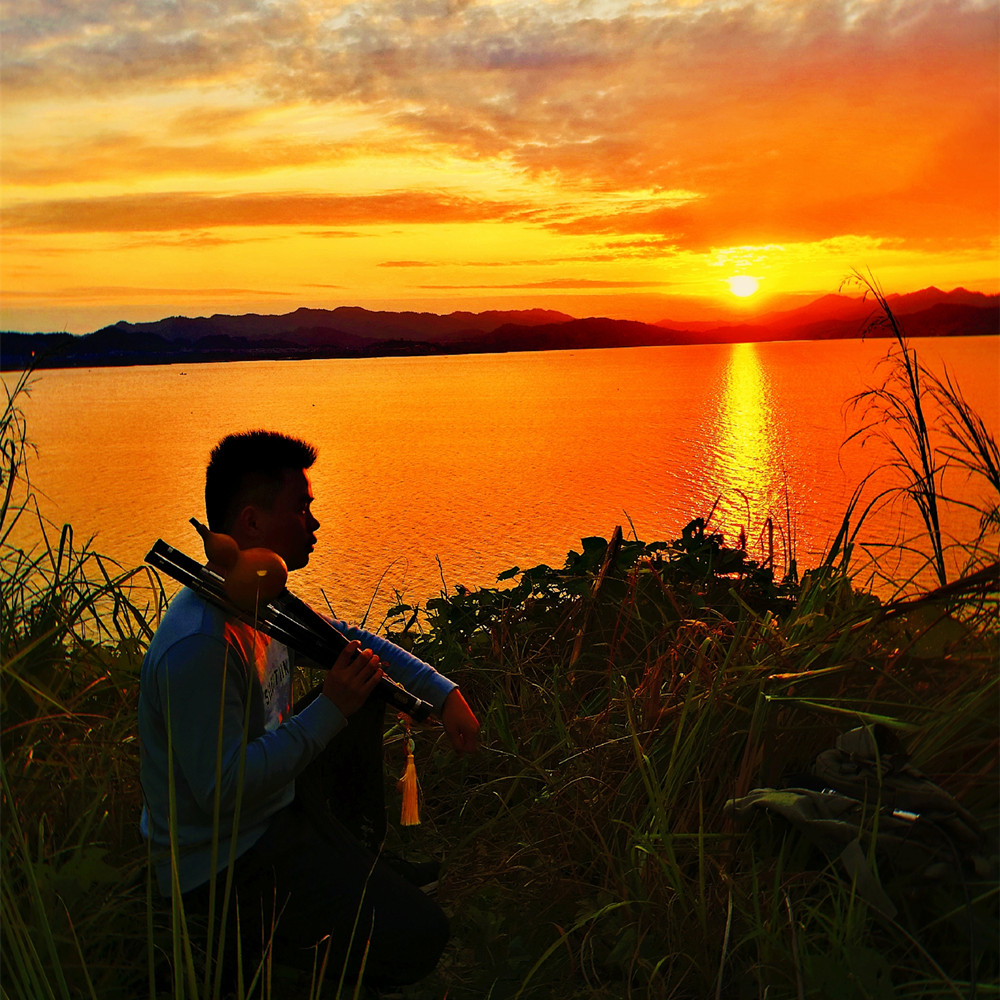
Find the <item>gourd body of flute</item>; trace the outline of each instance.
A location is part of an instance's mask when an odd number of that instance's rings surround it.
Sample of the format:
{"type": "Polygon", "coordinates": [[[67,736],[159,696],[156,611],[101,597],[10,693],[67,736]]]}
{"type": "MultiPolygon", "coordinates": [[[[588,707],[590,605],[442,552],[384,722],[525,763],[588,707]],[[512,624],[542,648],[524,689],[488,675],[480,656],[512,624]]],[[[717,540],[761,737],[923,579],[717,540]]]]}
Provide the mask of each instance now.
{"type": "Polygon", "coordinates": [[[223,588],[229,600],[238,608],[244,611],[251,612],[274,599],[285,587],[288,574],[287,566],[282,558],[271,550],[260,547],[241,549],[233,538],[227,534],[212,531],[193,518],[192,522],[202,536],[208,561],[223,570],[223,588]]]}

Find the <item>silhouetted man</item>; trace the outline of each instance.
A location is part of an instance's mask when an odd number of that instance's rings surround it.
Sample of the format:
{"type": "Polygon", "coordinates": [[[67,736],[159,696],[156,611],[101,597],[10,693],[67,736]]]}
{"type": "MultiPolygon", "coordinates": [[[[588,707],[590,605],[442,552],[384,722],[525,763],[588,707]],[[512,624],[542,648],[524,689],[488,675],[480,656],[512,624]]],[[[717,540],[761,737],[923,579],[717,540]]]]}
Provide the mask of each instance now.
{"type": "MultiPolygon", "coordinates": [[[[382,748],[385,703],[371,695],[384,671],[433,706],[459,755],[477,748],[479,723],[457,687],[430,666],[383,639],[335,621],[351,641],[313,693],[293,708],[291,691],[296,652],[236,620],[189,589],[180,590],[165,613],[143,662],[139,706],[144,802],[142,828],[151,841],[159,886],[165,895],[181,894],[187,909],[208,913],[213,880],[216,886],[215,915],[220,913],[227,869],[232,869],[233,895],[227,917],[227,958],[234,960],[238,904],[239,937],[244,956],[256,963],[269,941],[279,961],[312,964],[316,944],[329,949],[329,969],[357,978],[365,950],[364,980],[374,985],[400,985],[418,980],[433,970],[448,939],[447,918],[420,887],[434,877],[419,868],[381,857],[379,850],[386,830],[382,748]]],[[[240,549],[268,548],[282,557],[291,572],[308,564],[319,525],[311,510],[313,496],[307,471],[317,456],[313,446],[271,431],[227,436],[213,451],[206,475],[206,509],[210,529],[232,535],[240,549]]]]}

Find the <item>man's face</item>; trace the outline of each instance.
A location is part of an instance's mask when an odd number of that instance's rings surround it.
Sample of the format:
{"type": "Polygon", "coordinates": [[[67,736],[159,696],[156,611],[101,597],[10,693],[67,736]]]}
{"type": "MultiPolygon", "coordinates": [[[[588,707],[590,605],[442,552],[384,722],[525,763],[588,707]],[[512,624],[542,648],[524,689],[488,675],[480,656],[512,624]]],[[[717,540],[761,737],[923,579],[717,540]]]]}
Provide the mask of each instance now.
{"type": "Polygon", "coordinates": [[[304,470],[285,470],[282,485],[271,508],[258,510],[258,537],[255,544],[272,550],[283,558],[289,570],[302,569],[308,562],[310,554],[316,543],[315,533],[320,524],[311,512],[313,496],[309,479],[304,470]]]}

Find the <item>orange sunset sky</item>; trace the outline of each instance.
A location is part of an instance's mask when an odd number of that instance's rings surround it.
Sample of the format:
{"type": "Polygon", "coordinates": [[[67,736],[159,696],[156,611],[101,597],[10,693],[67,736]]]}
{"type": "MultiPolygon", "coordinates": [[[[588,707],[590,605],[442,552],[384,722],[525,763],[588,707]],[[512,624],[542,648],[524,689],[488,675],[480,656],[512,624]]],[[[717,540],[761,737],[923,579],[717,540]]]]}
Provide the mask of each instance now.
{"type": "Polygon", "coordinates": [[[540,306],[572,313],[652,320],[697,318],[835,292],[852,268],[870,269],[888,293],[931,286],[998,291],[998,146],[998,9],[995,0],[770,0],[634,0],[190,0],[7,0],[2,19],[2,216],[0,329],[85,332],[115,321],[346,305],[441,312],[540,306]]]}

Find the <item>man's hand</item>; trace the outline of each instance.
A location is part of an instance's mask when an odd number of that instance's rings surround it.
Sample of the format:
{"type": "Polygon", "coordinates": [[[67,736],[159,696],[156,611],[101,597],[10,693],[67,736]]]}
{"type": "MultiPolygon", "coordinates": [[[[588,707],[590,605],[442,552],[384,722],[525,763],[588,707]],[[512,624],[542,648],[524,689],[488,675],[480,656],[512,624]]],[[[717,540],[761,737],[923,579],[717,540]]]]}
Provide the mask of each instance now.
{"type": "Polygon", "coordinates": [[[355,640],[349,643],[342,651],[333,665],[328,671],[323,684],[322,693],[332,701],[345,717],[349,717],[365,703],[383,675],[378,657],[370,650],[361,650],[359,642],[355,640]]]}
{"type": "Polygon", "coordinates": [[[472,752],[477,749],[480,724],[458,688],[452,690],[445,700],[441,714],[441,722],[447,733],[457,754],[461,757],[467,752],[472,752]]]}

